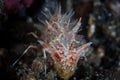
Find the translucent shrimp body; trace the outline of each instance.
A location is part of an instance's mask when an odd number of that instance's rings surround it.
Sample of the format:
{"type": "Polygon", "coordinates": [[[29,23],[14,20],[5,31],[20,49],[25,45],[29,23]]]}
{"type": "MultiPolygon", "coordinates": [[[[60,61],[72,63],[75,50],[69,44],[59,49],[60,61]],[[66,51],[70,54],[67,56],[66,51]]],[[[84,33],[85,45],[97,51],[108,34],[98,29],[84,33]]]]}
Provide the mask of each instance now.
{"type": "Polygon", "coordinates": [[[61,9],[59,8],[60,9],[56,10],[55,14],[51,15],[47,15],[45,14],[49,19],[49,21],[46,21],[47,26],[46,33],[47,34],[43,35],[44,39],[43,41],[39,41],[42,46],[44,47],[45,51],[47,51],[51,56],[54,61],[54,64],[59,76],[65,79],[66,80],[70,78],[74,72],[76,68],[77,64],[78,61],[80,57],[84,57],[86,52],[87,52],[89,47],[91,44],[91,42],[84,44],[80,46],[77,46],[75,45],[81,43],[75,39],[76,32],[77,32],[80,27],[81,23],[81,18],[76,22],[77,21],[72,21],[71,18],[73,14],[73,12],[71,11],[67,13],[63,14],[61,14],[61,9]]]}

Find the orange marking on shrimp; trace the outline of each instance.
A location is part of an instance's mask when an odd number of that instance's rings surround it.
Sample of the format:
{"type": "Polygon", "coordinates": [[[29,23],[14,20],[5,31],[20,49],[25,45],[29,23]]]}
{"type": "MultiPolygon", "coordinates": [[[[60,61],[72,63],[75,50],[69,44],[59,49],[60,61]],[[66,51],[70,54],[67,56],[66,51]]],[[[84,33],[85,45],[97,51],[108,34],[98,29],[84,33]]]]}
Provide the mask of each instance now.
{"type": "Polygon", "coordinates": [[[68,59],[67,64],[70,65],[70,60],[69,61],[68,59]]]}
{"type": "Polygon", "coordinates": [[[71,52],[71,55],[74,56],[75,54],[75,52],[71,52]]]}
{"type": "Polygon", "coordinates": [[[62,55],[61,60],[62,61],[66,60],[65,59],[62,55]]]}
{"type": "Polygon", "coordinates": [[[76,62],[76,59],[72,58],[72,62],[76,62]]]}
{"type": "Polygon", "coordinates": [[[59,50],[62,51],[64,49],[61,47],[59,47],[59,50]]]}
{"type": "Polygon", "coordinates": [[[71,58],[68,58],[68,62],[72,61],[71,60],[71,58]]]}
{"type": "Polygon", "coordinates": [[[57,60],[58,59],[60,58],[59,54],[56,52],[55,51],[54,56],[57,60]]]}
{"type": "Polygon", "coordinates": [[[70,46],[69,50],[74,50],[74,47],[70,46]]]}

